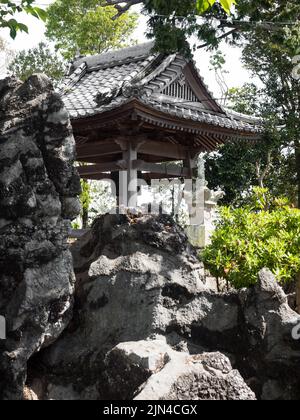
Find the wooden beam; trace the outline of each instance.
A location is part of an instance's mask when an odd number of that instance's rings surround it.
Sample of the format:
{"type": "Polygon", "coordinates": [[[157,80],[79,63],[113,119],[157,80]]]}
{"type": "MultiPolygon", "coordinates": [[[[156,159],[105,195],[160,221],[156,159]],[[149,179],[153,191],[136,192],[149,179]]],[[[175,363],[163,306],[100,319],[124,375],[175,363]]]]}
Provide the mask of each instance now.
{"type": "MultiPolygon", "coordinates": [[[[142,144],[138,147],[138,153],[150,155],[163,158],[168,158],[176,160],[181,160],[186,158],[186,147],[180,145],[176,145],[169,142],[160,141],[147,141],[142,144]]],[[[108,155],[121,154],[121,147],[113,141],[109,143],[87,143],[83,145],[77,145],[77,154],[78,160],[84,161],[86,159],[92,158],[103,157],[108,155]]]]}
{"type": "MultiPolygon", "coordinates": [[[[138,170],[155,174],[160,174],[165,176],[166,178],[171,177],[184,177],[188,178],[190,175],[190,169],[179,166],[175,164],[158,164],[146,162],[142,160],[138,160],[132,159],[132,166],[128,170],[133,171],[138,170]]],[[[127,163],[123,160],[124,161],[102,163],[94,165],[90,165],[86,166],[78,167],[78,171],[81,177],[87,179],[100,179],[105,177],[109,178],[110,175],[104,173],[106,172],[123,171],[127,169],[127,163]]]]}
{"type": "Polygon", "coordinates": [[[111,173],[97,173],[99,174],[89,175],[81,175],[82,180],[83,179],[90,180],[95,180],[99,181],[107,179],[112,179],[111,173]]]}
{"type": "Polygon", "coordinates": [[[105,172],[110,172],[122,170],[126,170],[126,163],[123,161],[118,161],[114,162],[100,163],[98,164],[78,167],[78,171],[81,176],[97,175],[97,174],[105,172]]]}
{"type": "Polygon", "coordinates": [[[113,142],[109,143],[100,142],[98,143],[87,143],[83,145],[78,145],[76,146],[78,159],[83,160],[87,158],[93,157],[92,158],[104,156],[108,155],[119,154],[122,152],[120,148],[117,144],[113,142]]]}
{"type": "Polygon", "coordinates": [[[177,175],[169,175],[164,177],[163,174],[159,174],[155,173],[146,172],[141,174],[141,179],[143,179],[148,182],[152,180],[170,179],[179,179],[177,175]]]}
{"type": "MultiPolygon", "coordinates": [[[[179,178],[178,175],[171,175],[169,174],[165,176],[162,174],[146,172],[140,174],[138,178],[143,179],[148,182],[149,181],[153,180],[166,179],[174,179],[179,178]]],[[[83,179],[90,180],[102,181],[100,180],[112,180],[112,175],[109,173],[97,173],[99,174],[91,175],[81,175],[82,180],[83,179]]]]}
{"type": "Polygon", "coordinates": [[[139,153],[144,154],[148,154],[154,156],[169,158],[176,160],[183,160],[186,155],[186,150],[184,146],[178,145],[173,144],[169,142],[158,142],[150,141],[152,142],[147,142],[142,145],[139,149],[139,153]]]}
{"type": "Polygon", "coordinates": [[[133,162],[133,167],[138,170],[139,170],[156,174],[160,174],[168,178],[168,176],[181,178],[182,177],[188,177],[189,175],[189,170],[187,169],[174,164],[159,164],[149,163],[141,160],[137,160],[133,162]]]}
{"type": "Polygon", "coordinates": [[[80,158],[76,158],[77,162],[79,162],[87,164],[87,163],[91,164],[95,164],[106,163],[112,161],[117,161],[122,160],[122,153],[115,155],[111,155],[99,157],[90,157],[82,159],[80,158]]]}

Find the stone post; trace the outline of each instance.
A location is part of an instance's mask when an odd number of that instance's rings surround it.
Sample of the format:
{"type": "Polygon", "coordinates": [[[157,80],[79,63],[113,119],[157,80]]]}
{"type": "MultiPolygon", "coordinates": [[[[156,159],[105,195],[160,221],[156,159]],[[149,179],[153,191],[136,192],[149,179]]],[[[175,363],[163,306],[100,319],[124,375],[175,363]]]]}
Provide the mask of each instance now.
{"type": "Polygon", "coordinates": [[[191,201],[190,212],[197,213],[196,222],[191,221],[191,225],[187,227],[186,232],[192,245],[202,248],[209,244],[211,235],[214,229],[214,223],[217,216],[216,209],[218,201],[225,195],[222,191],[212,191],[207,187],[207,183],[205,179],[205,169],[203,156],[200,154],[198,161],[198,176],[194,184],[193,191],[189,194],[192,194],[191,201]],[[200,212],[202,213],[200,218],[200,212]]]}

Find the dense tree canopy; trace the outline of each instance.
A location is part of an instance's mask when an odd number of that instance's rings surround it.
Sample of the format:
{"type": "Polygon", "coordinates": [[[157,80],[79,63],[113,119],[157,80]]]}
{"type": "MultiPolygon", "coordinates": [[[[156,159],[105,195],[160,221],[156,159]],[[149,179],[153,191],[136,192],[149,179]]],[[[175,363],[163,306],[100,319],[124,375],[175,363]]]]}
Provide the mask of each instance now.
{"type": "Polygon", "coordinates": [[[19,52],[9,66],[9,71],[23,81],[32,74],[39,72],[44,73],[50,77],[55,83],[63,77],[67,65],[66,60],[73,59],[76,53],[87,54],[91,54],[101,52],[109,49],[118,47],[130,42],[130,37],[136,26],[137,18],[134,14],[125,14],[117,20],[112,19],[116,12],[114,7],[105,7],[97,6],[99,0],[61,0],[53,3],[47,11],[48,15],[47,26],[47,35],[50,40],[55,41],[57,52],[44,43],[40,43],[37,47],[19,52]]]}
{"type": "Polygon", "coordinates": [[[77,53],[84,55],[101,53],[113,48],[125,46],[129,41],[130,37],[137,25],[137,15],[132,13],[125,13],[116,19],[113,19],[116,13],[116,9],[112,6],[103,7],[103,2],[96,0],[60,0],[55,2],[47,9],[48,17],[46,25],[47,29],[46,34],[47,38],[55,43],[56,47],[64,57],[66,59],[73,59],[77,53]]]}
{"type": "Polygon", "coordinates": [[[8,67],[9,72],[17,77],[21,80],[25,80],[31,75],[35,73],[43,73],[50,77],[54,82],[60,80],[63,76],[65,72],[65,64],[58,54],[53,53],[49,47],[44,43],[40,43],[37,47],[28,50],[24,50],[16,54],[15,58],[11,62],[8,67]]]}
{"type": "MultiPolygon", "coordinates": [[[[243,61],[254,78],[259,78],[261,82],[259,89],[254,84],[247,84],[241,89],[231,89],[227,94],[230,100],[230,105],[234,110],[251,115],[257,115],[263,117],[268,125],[267,134],[264,140],[258,144],[249,144],[238,142],[231,143],[222,147],[217,153],[209,157],[207,161],[207,176],[211,187],[221,186],[227,194],[225,200],[227,204],[240,204],[254,185],[268,186],[272,193],[288,196],[293,203],[300,203],[300,154],[299,150],[300,128],[300,88],[295,56],[299,55],[300,38],[299,5],[292,2],[270,1],[268,10],[264,5],[257,6],[253,17],[261,23],[249,24],[248,30],[239,31],[239,44],[243,50],[243,61]]],[[[239,0],[235,14],[243,7],[247,10],[247,2],[239,0]]]]}
{"type": "MultiPolygon", "coordinates": [[[[247,43],[243,51],[243,56],[244,62],[250,71],[260,78],[264,86],[265,97],[269,98],[269,103],[272,107],[274,115],[276,115],[281,134],[282,145],[287,147],[292,148],[295,166],[297,173],[298,195],[298,203],[300,206],[300,83],[298,78],[295,78],[294,63],[293,58],[299,53],[300,41],[300,23],[292,26],[279,28],[275,31],[266,31],[259,28],[247,39],[247,43]]],[[[292,15],[290,16],[296,20],[298,16],[292,15]]]]}
{"type": "Polygon", "coordinates": [[[297,204],[297,182],[296,169],[293,148],[287,145],[285,138],[285,130],[276,128],[280,125],[277,113],[277,109],[274,105],[272,99],[266,97],[264,87],[258,88],[254,83],[249,83],[240,88],[230,89],[228,93],[229,105],[233,110],[237,112],[259,117],[265,121],[265,134],[258,142],[250,142],[243,139],[232,141],[221,146],[217,151],[206,156],[206,175],[209,187],[213,189],[220,188],[226,193],[222,204],[238,206],[247,203],[254,186],[267,187],[274,196],[287,196],[292,203],[297,204]]]}
{"type": "Polygon", "coordinates": [[[128,10],[133,5],[140,4],[149,18],[150,31],[149,36],[156,36],[156,47],[160,50],[189,52],[187,40],[193,34],[196,40],[194,47],[198,48],[203,46],[216,47],[224,38],[232,43],[236,43],[244,38],[244,34],[250,34],[258,27],[271,30],[276,29],[276,22],[288,22],[291,18],[296,21],[300,15],[300,3],[293,0],[270,0],[266,1],[256,0],[217,1],[207,0],[168,0],[106,0],[106,3],[117,7],[120,15],[128,10]],[[231,7],[234,2],[235,6],[231,7]]]}

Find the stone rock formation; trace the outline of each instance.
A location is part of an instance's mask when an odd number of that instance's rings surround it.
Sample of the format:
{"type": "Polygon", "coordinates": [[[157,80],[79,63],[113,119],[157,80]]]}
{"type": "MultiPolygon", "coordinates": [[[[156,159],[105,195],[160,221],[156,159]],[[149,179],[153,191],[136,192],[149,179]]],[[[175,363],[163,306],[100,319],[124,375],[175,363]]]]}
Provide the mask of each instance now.
{"type": "Polygon", "coordinates": [[[78,215],[80,206],[77,196],[80,191],[80,182],[77,172],[74,168],[75,144],[68,115],[59,96],[54,92],[50,82],[44,75],[33,75],[24,84],[12,77],[0,81],[0,314],[6,318],[7,326],[7,339],[0,342],[0,399],[21,399],[26,377],[27,362],[33,354],[54,341],[61,333],[69,322],[72,315],[73,292],[75,280],[72,263],[72,258],[68,248],[67,241],[71,219],[78,215]]]}
{"type": "Polygon", "coordinates": [[[260,274],[258,284],[250,289],[220,294],[206,286],[203,267],[198,261],[196,252],[189,244],[184,233],[170,218],[163,216],[106,215],[98,219],[89,233],[74,245],[72,250],[77,278],[73,319],[63,334],[55,343],[31,360],[28,387],[42,399],[80,399],[173,398],[186,399],[253,399],[254,395],[260,399],[300,399],[300,343],[292,338],[292,331],[300,322],[300,317],[289,306],[286,296],[269,271],[264,269],[260,274]]]}
{"type": "Polygon", "coordinates": [[[245,383],[238,371],[233,369],[228,358],[220,353],[201,353],[192,355],[188,353],[173,350],[163,339],[151,341],[143,341],[127,343],[122,343],[109,352],[106,358],[107,390],[109,390],[107,397],[114,399],[157,400],[256,400],[255,395],[245,383]]]}
{"type": "Polygon", "coordinates": [[[165,334],[177,310],[176,300],[184,306],[199,290],[205,289],[202,279],[204,272],[202,265],[198,261],[196,253],[189,244],[183,231],[169,218],[138,217],[123,215],[107,215],[97,220],[91,232],[75,244],[72,250],[77,281],[74,316],[67,332],[51,348],[46,357],[48,366],[55,372],[62,373],[65,382],[71,384],[75,382],[85,395],[87,385],[93,387],[94,391],[89,394],[98,396],[96,389],[101,379],[99,373],[103,371],[103,365],[106,353],[121,342],[142,340],[156,333],[165,334]]]}

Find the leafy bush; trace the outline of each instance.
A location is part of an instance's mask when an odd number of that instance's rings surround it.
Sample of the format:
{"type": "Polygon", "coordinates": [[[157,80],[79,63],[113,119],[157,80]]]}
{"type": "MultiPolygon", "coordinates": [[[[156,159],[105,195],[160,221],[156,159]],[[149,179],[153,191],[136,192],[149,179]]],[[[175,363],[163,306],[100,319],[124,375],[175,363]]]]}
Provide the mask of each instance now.
{"type": "Polygon", "coordinates": [[[286,199],[278,198],[272,198],[268,190],[257,188],[254,192],[250,205],[237,209],[226,207],[221,208],[219,221],[212,237],[212,243],[202,252],[201,259],[214,277],[226,279],[231,285],[237,288],[248,287],[256,283],[258,271],[266,266],[273,272],[279,282],[283,284],[293,281],[300,271],[300,210],[290,207],[286,199]]]}

